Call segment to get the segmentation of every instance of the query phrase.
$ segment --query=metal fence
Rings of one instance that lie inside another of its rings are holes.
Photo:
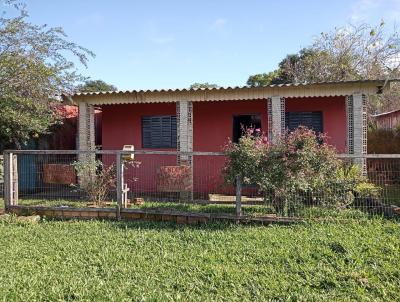
[[[244,185],[239,178],[234,185],[225,182],[224,169],[227,159],[226,154],[211,152],[140,151],[49,151],[5,151],[4,156],[5,201],[7,206],[23,205],[28,206],[85,207],[113,207],[225,214],[280,217],[284,216],[303,217],[361,217],[373,215],[396,216],[400,202],[400,155],[367,155],[360,157],[345,155],[338,156],[345,162],[360,162],[366,165],[365,180],[350,188],[339,182],[329,184],[315,192],[296,191],[282,201],[277,199],[272,192],[263,192],[255,185]]]

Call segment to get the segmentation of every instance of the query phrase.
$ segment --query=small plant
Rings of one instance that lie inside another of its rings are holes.
[[[356,185],[355,191],[360,198],[368,198],[368,197],[376,199],[380,198],[382,193],[382,188],[374,184],[367,182],[363,182]]]
[[[78,178],[79,188],[85,192],[89,201],[95,203],[93,204],[98,205],[105,201],[108,195],[112,189],[116,187],[116,168],[115,164],[113,164],[106,166],[99,160],[91,159],[86,159],[74,162],[73,165],[77,173]]]
[[[371,198],[378,199],[381,195],[382,188],[372,183],[368,182],[368,179],[362,173],[360,166],[344,162],[337,170],[336,173],[337,183],[335,187],[337,192],[341,192],[341,199],[344,204],[352,204],[356,198]]]

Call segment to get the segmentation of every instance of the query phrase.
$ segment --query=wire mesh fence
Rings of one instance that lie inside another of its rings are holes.
[[[224,169],[228,162],[227,156],[223,153],[203,152],[182,153],[170,151],[136,151],[132,152],[116,151],[11,151],[5,153],[5,193],[8,197],[9,205],[71,207],[122,207],[152,210],[177,211],[226,214],[236,215],[238,196],[241,203],[241,214],[259,217],[343,217],[348,218],[381,215],[388,217],[395,217],[399,211],[400,201],[400,155],[368,155],[360,157],[349,155],[340,155],[343,165],[342,175],[313,189],[293,188],[283,190],[284,195],[278,194],[279,190],[263,192],[257,184],[228,183],[224,176]],[[363,176],[356,175],[352,167],[361,163],[367,165]]]

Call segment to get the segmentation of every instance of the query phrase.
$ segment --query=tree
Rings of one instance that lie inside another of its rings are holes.
[[[336,28],[330,32],[320,34],[310,46],[302,49],[296,54],[289,55],[280,62],[277,70],[266,74],[250,76],[247,83],[251,86],[261,86],[278,83],[320,82],[327,81],[361,80],[368,79],[385,79],[396,78],[400,76],[400,35],[395,29],[392,33],[385,32],[385,25],[383,21],[377,26],[363,24],[356,26],[351,25],[341,28]],[[399,88],[394,87],[390,94],[383,95],[373,101],[371,112],[390,109],[400,105]]]
[[[217,88],[221,87],[216,84],[211,84],[207,82],[204,83],[195,83],[191,85],[190,84],[190,89],[194,89],[209,88]]]
[[[32,24],[27,21],[28,15],[24,6],[11,0],[6,2],[17,10],[19,16],[7,18],[4,13],[0,18],[0,138],[2,147],[12,147],[19,148],[31,138],[47,132],[50,126],[59,121],[56,108],[59,104],[55,99],[62,93],[69,93],[73,91],[76,82],[84,79],[78,73],[71,57],[77,58],[85,67],[89,58],[95,56],[92,52],[66,39],[66,35],[61,28],[50,28],[45,25],[40,26]]]
[[[77,89],[80,92],[89,92],[108,91],[115,91],[118,89],[115,86],[107,83],[102,80],[88,80],[83,84],[78,86]]]
[[[280,70],[274,70],[274,71],[266,73],[256,74],[249,77],[247,81],[247,85],[253,87],[258,87],[267,86],[273,84],[279,84],[281,83],[280,78]]]

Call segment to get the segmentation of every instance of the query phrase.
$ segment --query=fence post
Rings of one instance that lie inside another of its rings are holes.
[[[5,209],[7,210],[9,206],[13,205],[13,173],[12,169],[13,167],[12,162],[13,154],[11,153],[5,152],[4,155],[4,195]]]
[[[117,219],[121,219],[120,211],[123,206],[123,198],[124,174],[124,169],[123,165],[122,156],[119,152],[116,155],[116,164],[117,182],[116,186],[117,192]]]
[[[242,177],[238,176],[236,178],[236,214],[239,218],[242,214],[241,203],[242,187],[242,183],[241,178]]]
[[[13,192],[12,190],[13,196],[13,205],[18,205],[19,194],[18,181],[18,160],[17,156],[19,155],[13,154],[11,158],[12,160],[12,174]]]

